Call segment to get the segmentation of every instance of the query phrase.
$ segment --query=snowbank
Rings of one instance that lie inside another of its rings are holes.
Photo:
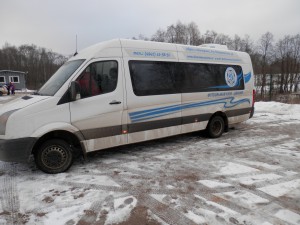
[[[300,105],[298,104],[288,104],[276,102],[256,102],[255,105],[255,111],[258,112],[263,112],[279,114],[288,115],[298,115],[300,119]]]

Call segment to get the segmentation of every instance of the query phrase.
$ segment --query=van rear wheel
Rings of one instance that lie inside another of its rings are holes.
[[[220,116],[214,116],[209,122],[207,126],[207,132],[209,136],[209,137],[213,138],[217,138],[221,136],[223,134],[225,127],[224,119]]]
[[[35,154],[35,160],[37,167],[41,170],[46,173],[52,174],[64,172],[69,169],[73,162],[73,157],[72,150],[69,144],[63,140],[59,139],[52,139],[47,141],[43,144],[41,146]]]

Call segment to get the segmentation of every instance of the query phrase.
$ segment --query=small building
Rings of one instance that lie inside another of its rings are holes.
[[[0,86],[2,86],[11,82],[14,83],[16,91],[17,90],[22,90],[26,89],[26,81],[25,77],[26,73],[24,72],[18,71],[4,70],[0,70]]]

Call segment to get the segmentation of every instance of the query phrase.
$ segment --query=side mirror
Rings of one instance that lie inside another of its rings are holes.
[[[70,95],[71,101],[77,101],[75,100],[80,99],[80,86],[78,82],[74,81],[71,82],[70,91]]]

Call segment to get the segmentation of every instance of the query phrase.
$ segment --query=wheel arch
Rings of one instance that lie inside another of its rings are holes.
[[[84,156],[86,154],[86,150],[84,145],[81,144],[82,139],[83,140],[81,136],[78,132],[76,133],[64,130],[54,130],[47,133],[46,133],[39,138],[38,139],[32,149],[32,154],[35,154],[41,146],[42,144],[48,140],[55,139],[60,139],[66,141],[71,146],[73,151],[80,154],[81,152]]]
[[[223,118],[225,127],[224,130],[226,132],[228,132],[229,127],[228,124],[228,118],[225,112],[219,111],[218,111],[213,114],[211,116],[207,125],[207,127],[209,123],[215,116],[219,116]]]

